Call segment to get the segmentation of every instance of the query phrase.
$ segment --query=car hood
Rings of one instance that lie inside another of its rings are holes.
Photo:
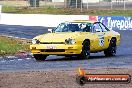
[[[70,39],[68,38],[74,39],[82,34],[79,32],[71,32],[67,33],[63,32],[59,32],[57,33],[49,33],[45,34],[35,37],[35,39],[37,39],[41,42],[64,42],[65,40],[66,39]]]

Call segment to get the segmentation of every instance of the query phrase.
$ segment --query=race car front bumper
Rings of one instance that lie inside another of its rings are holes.
[[[31,45],[30,46],[30,47],[32,54],[38,54],[53,55],[68,55],[77,54],[81,54],[82,50],[82,45],[73,45],[59,44],[33,44]]]

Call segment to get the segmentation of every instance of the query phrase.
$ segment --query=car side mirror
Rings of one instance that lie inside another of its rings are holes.
[[[52,29],[48,29],[48,31],[52,33]]]
[[[112,30],[112,28],[109,28],[109,30]]]

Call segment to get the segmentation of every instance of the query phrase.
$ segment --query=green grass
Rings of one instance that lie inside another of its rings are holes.
[[[13,13],[28,14],[58,14],[73,15],[71,14],[78,15],[94,15],[109,16],[132,16],[132,10],[99,10],[101,9],[91,10],[93,9],[89,10],[83,9],[82,13],[80,9],[70,8],[61,8],[45,7],[34,8],[28,7],[9,7],[5,6],[7,7],[3,7],[2,12],[7,13]]]
[[[7,55],[13,55],[18,52],[21,51],[29,51],[29,47],[30,41],[28,40],[17,39],[4,36],[0,36],[0,56]]]
[[[0,3],[1,5],[6,6],[28,6],[29,5],[28,1],[23,1],[25,0],[21,1],[23,0],[13,0],[15,1],[11,0],[1,0]]]

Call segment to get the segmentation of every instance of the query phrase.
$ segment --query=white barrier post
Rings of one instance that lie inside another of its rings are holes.
[[[2,9],[2,5],[0,5],[0,19],[1,21],[1,17]]]
[[[2,11],[2,5],[0,5],[0,15]]]
[[[36,0],[34,0],[34,5],[36,9],[36,6],[37,8],[36,3],[37,5]]]
[[[81,1],[81,13],[83,8],[83,4],[82,0]]]
[[[87,0],[87,8],[88,10],[88,5],[89,1]]]
[[[111,11],[113,8],[113,4],[111,0]]]
[[[54,8],[56,8],[56,3],[55,5],[56,1],[54,0],[52,1],[54,5]]]
[[[124,10],[126,10],[126,1],[124,0]]]
[[[75,5],[76,3],[76,9],[77,7],[77,2],[78,4],[77,0],[76,1]]]

